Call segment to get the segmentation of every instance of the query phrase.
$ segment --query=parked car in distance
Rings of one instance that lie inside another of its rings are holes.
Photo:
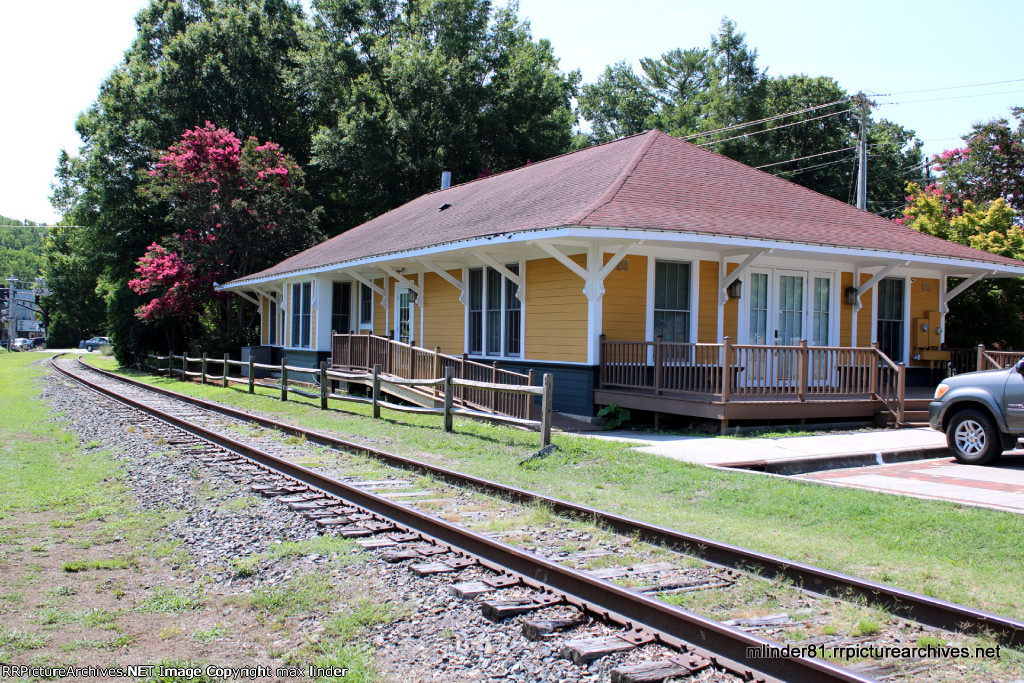
[[[945,433],[950,450],[959,463],[983,465],[996,461],[1004,451],[1016,448],[1019,440],[1024,434],[1024,358],[1013,367],[997,370],[966,373],[948,378],[937,386],[934,397],[929,406],[929,426]]]
[[[91,352],[105,346],[110,346],[111,343],[109,338],[105,337],[94,337],[84,342],[84,348],[89,352]]]
[[[33,348],[46,348],[46,341],[47,341],[45,337],[36,337],[32,341]]]
[[[32,340],[25,338],[16,338],[12,345],[12,350],[18,351],[31,350],[32,348]]]

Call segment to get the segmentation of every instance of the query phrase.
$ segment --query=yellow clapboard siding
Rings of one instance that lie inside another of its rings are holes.
[[[862,306],[858,313],[857,328],[858,341],[857,346],[870,346],[872,341],[871,334],[873,311],[873,291],[868,289],[861,297]],[[861,274],[860,281],[860,285],[865,283],[873,277],[869,274]]]
[[[853,278],[853,272],[842,272],[840,278],[840,291],[842,298],[840,306],[840,320],[839,345],[843,347],[850,347],[852,324],[852,307],[845,304],[845,290],[852,286]]]
[[[729,337],[734,343],[738,343],[738,331],[739,299],[728,299],[725,304],[724,315],[723,335]],[[730,273],[734,270],[739,267],[738,263],[734,264],[730,263],[726,265],[726,272]],[[745,282],[742,287],[746,288],[749,284]],[[717,342],[717,339],[712,340]]]
[[[460,291],[435,273],[426,273],[424,279],[424,305],[422,311],[424,326],[424,347],[432,349],[439,345],[443,353],[458,355],[463,353],[464,343],[465,307],[459,299]],[[462,280],[462,269],[448,271],[454,278]]]
[[[646,335],[647,257],[639,256],[628,256],[619,263],[620,269],[625,263],[628,270],[613,270],[604,281],[605,293],[603,300],[603,330],[608,340],[625,341],[643,341]],[[606,264],[613,255],[607,254],[604,260]]]
[[[926,318],[929,312],[939,312],[939,280],[928,278],[912,278],[910,285],[910,339],[911,353],[913,354],[916,320]],[[930,367],[930,363],[926,361],[918,361],[911,358],[909,362],[909,366]]]
[[[712,261],[699,261],[699,299],[697,309],[698,320],[697,325],[698,331],[696,340],[700,343],[713,343],[717,341],[718,286],[719,278],[719,263]]]
[[[374,291],[372,299],[374,303],[373,326],[373,333],[378,336],[387,336],[388,332],[388,325],[391,321],[387,319],[386,311],[381,302],[381,295]],[[372,280],[374,285],[385,290],[385,297],[390,306],[391,299],[390,278]]]
[[[585,362],[587,358],[587,301],[582,291],[584,281],[553,258],[530,260],[525,267],[525,356],[530,359],[572,362]],[[569,257],[581,266],[586,266],[586,255]]]

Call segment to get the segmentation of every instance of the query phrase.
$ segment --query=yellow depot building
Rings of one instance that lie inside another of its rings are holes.
[[[981,278],[1023,276],[1019,262],[924,235],[654,130],[427,194],[261,272],[221,286],[260,305],[263,343],[294,365],[312,365],[330,356],[332,333],[372,334],[516,370],[554,373],[556,410],[587,417],[606,404],[727,421],[800,417],[841,418],[874,415],[879,409],[895,411],[906,386],[932,382],[932,368],[944,360],[945,316],[949,301]]]

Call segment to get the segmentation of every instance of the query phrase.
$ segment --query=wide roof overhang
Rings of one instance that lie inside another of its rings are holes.
[[[268,283],[337,271],[367,269],[379,264],[400,265],[404,260],[414,264],[425,258],[440,265],[461,263],[475,251],[484,248],[495,254],[514,251],[519,254],[533,242],[544,241],[557,244],[567,253],[583,253],[589,244],[611,247],[628,241],[642,244],[647,247],[686,248],[695,252],[706,252],[708,258],[729,257],[757,250],[772,249],[775,257],[813,257],[817,263],[851,263],[862,269],[885,266],[897,261],[907,263],[907,267],[922,267],[939,270],[948,277],[966,277],[982,274],[987,278],[1004,277],[1024,277],[1024,263],[1018,266],[971,259],[911,253],[897,250],[886,250],[796,242],[683,230],[650,230],[631,228],[569,225],[491,235],[437,244],[420,248],[382,253],[362,258],[340,261],[263,276],[241,278],[216,287],[217,291],[241,291]],[[548,255],[537,247],[536,258],[543,258]]]

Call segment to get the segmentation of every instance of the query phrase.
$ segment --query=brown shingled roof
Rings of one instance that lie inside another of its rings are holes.
[[[500,234],[566,226],[606,227],[693,232],[794,243],[866,249],[962,259],[1001,265],[1023,265],[1017,261],[928,236],[657,131],[651,131],[424,195],[265,270],[228,284],[370,257]]]

